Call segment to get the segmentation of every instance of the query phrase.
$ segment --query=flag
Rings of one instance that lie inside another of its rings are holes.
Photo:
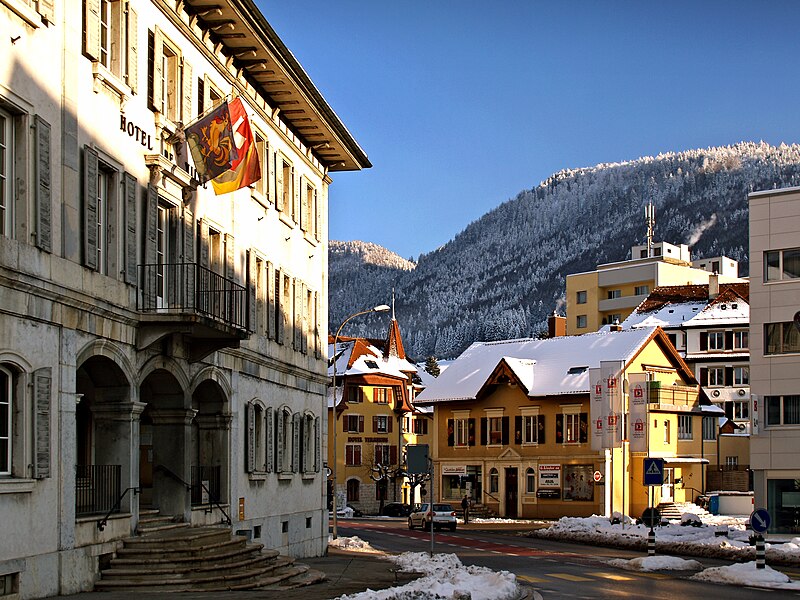
[[[186,141],[191,153],[200,180],[204,182],[214,178],[230,169],[233,161],[238,157],[232,131],[228,103],[224,102],[196,122],[185,129]]]
[[[229,104],[229,111],[237,157],[232,162],[230,169],[212,180],[212,184],[216,194],[218,195],[234,191],[247,186],[259,180],[262,177],[258,152],[253,137],[246,111],[241,100],[238,97]]]

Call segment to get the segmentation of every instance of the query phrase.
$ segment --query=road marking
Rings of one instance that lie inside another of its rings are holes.
[[[547,576],[570,581],[579,582],[588,582],[592,581],[592,579],[567,573],[548,573]]]
[[[547,580],[540,578],[529,576],[517,576],[517,579],[520,580],[524,581],[528,583],[545,583],[548,581]]]
[[[670,576],[665,574],[655,573],[651,573],[639,572],[638,575],[640,576],[649,578],[654,579],[665,579],[670,578]]]
[[[592,572],[586,574],[616,581],[630,581],[634,579],[634,578],[626,576],[600,572]]]

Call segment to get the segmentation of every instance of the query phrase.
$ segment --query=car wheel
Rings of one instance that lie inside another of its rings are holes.
[[[408,521],[408,528],[409,530],[413,530],[414,528],[413,522],[411,518],[409,516]]]

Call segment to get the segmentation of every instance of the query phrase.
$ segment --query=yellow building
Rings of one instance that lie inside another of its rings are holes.
[[[552,518],[623,512],[638,517],[651,500],[643,483],[642,459],[649,455],[666,459],[665,484],[654,491],[653,503],[694,500],[706,459],[678,437],[679,421],[688,417],[698,428],[705,412],[699,401],[697,380],[659,327],[626,331],[609,331],[579,336],[565,336],[541,340],[527,339],[473,344],[418,396],[416,404],[434,407],[433,456],[435,470],[434,495],[437,500],[454,503],[467,493],[476,505],[484,505],[505,517]],[[589,370],[599,367],[601,361],[618,361],[623,391],[627,392],[630,374],[645,373],[648,381],[647,420],[649,452],[630,453],[627,436],[614,451],[592,449]]]
[[[623,321],[647,296],[657,286],[707,284],[713,273],[718,273],[720,284],[746,281],[738,277],[738,262],[726,257],[691,260],[688,245],[677,246],[664,242],[652,244],[649,250],[645,245],[632,247],[630,260],[599,265],[595,271],[567,275],[566,280],[567,335],[575,335],[595,331],[604,325]]]

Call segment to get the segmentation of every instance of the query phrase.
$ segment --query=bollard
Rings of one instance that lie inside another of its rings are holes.
[[[647,552],[648,556],[653,556],[656,554],[655,549],[655,532],[652,527],[648,533],[647,546]]]
[[[765,541],[762,535],[758,535],[756,538],[756,569],[765,569]]]

